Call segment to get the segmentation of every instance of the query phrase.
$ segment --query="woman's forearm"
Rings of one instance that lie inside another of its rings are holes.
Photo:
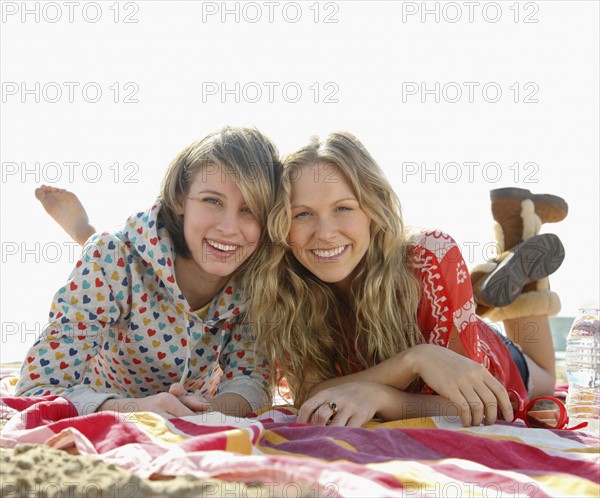
[[[340,423],[344,425],[360,426],[374,417],[386,421],[423,417],[440,416],[457,416],[461,414],[460,406],[439,395],[434,395],[410,393],[376,382],[368,381],[356,381],[326,388],[301,404],[298,421],[304,423]],[[332,413],[331,404],[335,404],[336,408]]]
[[[384,398],[381,408],[377,412],[376,416],[382,420],[386,421],[437,416],[448,416],[455,417],[460,415],[460,411],[457,406],[442,396],[413,393],[408,393],[385,385],[382,391]]]
[[[420,357],[426,352],[425,349],[430,345],[417,345],[393,356],[379,364],[359,372],[327,380],[314,385],[309,389],[308,398],[325,389],[351,382],[364,381],[375,382],[389,386],[398,390],[405,390],[419,375],[418,362]]]
[[[394,356],[378,365],[360,372],[322,382],[311,386],[309,399],[315,398],[319,401],[326,402],[322,392],[326,390],[329,397],[336,395],[335,389],[343,389],[348,383],[371,382],[401,392],[408,388],[415,379],[419,378],[436,393],[457,409],[464,426],[479,425],[485,416],[487,423],[493,423],[500,412],[506,421],[513,418],[513,412],[506,389],[484,366],[456,352],[443,347],[431,344],[420,344]],[[386,419],[403,416],[405,410],[414,412],[416,417],[420,413],[430,413],[439,414],[447,405],[439,405],[440,399],[430,398],[425,400],[402,398],[400,407],[388,402],[382,405],[378,399],[373,402],[380,410],[384,405],[387,410],[394,410],[392,415],[386,412]]]
[[[245,417],[253,410],[249,402],[242,396],[236,393],[226,392],[227,393],[218,394],[210,400],[210,405],[214,411],[218,411],[226,415],[237,417]]]

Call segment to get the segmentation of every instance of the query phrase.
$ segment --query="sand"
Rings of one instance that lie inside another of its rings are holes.
[[[215,497],[227,496],[260,497],[282,496],[273,486],[265,487],[258,484],[249,484],[182,476],[160,480],[141,479],[117,465],[109,464],[90,456],[77,456],[41,445],[23,445],[13,449],[0,448],[0,498],[27,497],[31,498],[88,497],[124,498],[145,497]],[[314,496],[308,489],[303,496]]]
[[[261,496],[261,488],[237,483],[226,483],[216,480],[179,477],[168,480],[153,481],[139,478],[120,467],[88,456],[75,456],[66,452],[39,445],[24,445],[12,450],[0,448],[0,496],[5,498],[26,496],[31,497],[114,497],[124,498],[156,496],[183,497],[212,496],[225,496],[229,490],[229,496]],[[239,493],[234,491],[239,485]]]

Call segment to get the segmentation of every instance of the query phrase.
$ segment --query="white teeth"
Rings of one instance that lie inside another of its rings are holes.
[[[227,245],[219,243],[215,241],[212,241],[207,239],[206,241],[209,245],[218,249],[222,251],[226,251],[230,252],[236,250],[238,246],[232,245]]]
[[[330,258],[339,255],[344,250],[346,246],[340,246],[334,249],[324,250],[313,249],[312,252],[317,256],[321,258]]]

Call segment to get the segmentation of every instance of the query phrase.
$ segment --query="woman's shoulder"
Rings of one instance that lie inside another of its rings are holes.
[[[98,258],[98,253],[110,255],[105,262],[109,262],[115,254],[128,254],[134,259],[151,259],[155,253],[157,258],[171,256],[173,252],[170,236],[158,220],[158,215],[160,208],[160,203],[156,202],[151,208],[145,211],[135,213],[128,217],[123,225],[114,230],[95,233],[86,242],[84,246],[84,253],[90,255],[95,253]],[[150,252],[151,249],[160,249],[155,251]]]
[[[422,228],[420,229],[412,229],[408,239],[413,253],[426,252],[434,254],[439,260],[443,259],[447,254],[447,253],[455,248],[458,248],[458,245],[452,236],[445,232],[439,229],[428,229]]]
[[[115,231],[113,232],[105,231],[96,233],[89,238],[84,245],[82,250],[83,254],[92,259],[98,259],[102,256],[109,256],[109,258],[101,257],[109,262],[112,256],[118,254],[123,254],[128,252],[130,248],[130,243],[124,235],[122,231]]]
[[[468,268],[458,244],[450,235],[440,230],[424,230],[414,233],[412,241],[413,267],[417,276],[421,278],[431,278],[438,282],[444,281],[462,283],[468,276]],[[453,289],[455,284],[450,285]]]

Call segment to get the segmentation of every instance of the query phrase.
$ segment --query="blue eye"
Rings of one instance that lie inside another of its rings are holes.
[[[352,211],[353,209],[349,207],[343,206],[337,208],[338,211],[345,212]]]
[[[310,213],[306,212],[302,212],[293,216],[294,219],[301,219],[310,216]]]
[[[219,199],[207,197],[208,198],[204,198],[203,201],[204,202],[215,205],[220,205],[221,203]]]

